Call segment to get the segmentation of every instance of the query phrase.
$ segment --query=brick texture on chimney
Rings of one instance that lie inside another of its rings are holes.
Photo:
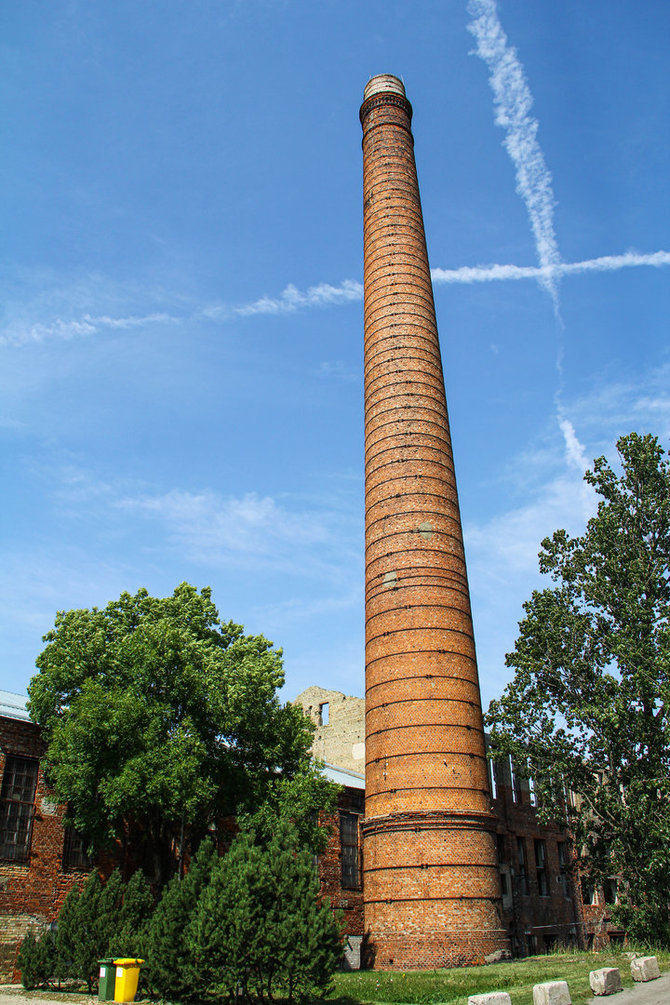
[[[400,969],[482,963],[486,954],[510,948],[501,917],[501,898],[494,837],[495,825],[486,767],[481,704],[462,534],[439,343],[411,132],[412,110],[400,79],[385,74],[369,81],[361,110],[364,162],[365,325],[366,616],[366,818],[363,826],[365,921],[376,967]]]

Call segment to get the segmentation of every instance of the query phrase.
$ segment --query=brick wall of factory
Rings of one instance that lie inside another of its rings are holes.
[[[64,830],[62,821],[65,810],[57,801],[46,781],[40,764],[37,775],[37,784],[30,828],[28,857],[25,862],[0,859],[0,982],[16,979],[15,963],[19,945],[30,926],[40,929],[55,919],[66,895],[73,885],[84,881],[88,870],[63,868]],[[13,757],[38,762],[45,750],[38,726],[24,720],[0,717],[0,777],[4,777],[7,759]]]

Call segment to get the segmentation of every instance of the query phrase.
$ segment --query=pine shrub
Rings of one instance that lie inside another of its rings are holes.
[[[185,941],[186,930],[202,892],[208,885],[216,856],[212,839],[204,839],[184,878],[175,876],[165,888],[157,907],[147,927],[145,947],[146,963],[142,971],[143,984],[163,997],[184,999],[198,992],[199,978],[194,969]]]
[[[327,990],[341,954],[339,926],[327,902],[319,900],[319,884],[312,855],[301,845],[295,828],[289,821],[279,819],[273,836],[265,846],[258,844],[253,830],[245,829],[236,837],[228,854],[215,863],[210,882],[197,904],[187,935],[195,969],[200,976],[199,993],[225,994],[232,1000],[240,995],[263,1001],[279,996],[299,1002],[323,996]]]
[[[148,881],[141,870],[137,870],[121,890],[121,897],[108,914],[107,923],[109,935],[106,953],[107,957],[145,957],[146,949],[148,923],[154,908],[154,900]]]
[[[22,984],[28,990],[47,985],[54,975],[56,963],[56,954],[53,933],[49,930],[44,931],[37,937],[32,927],[27,933],[21,945],[16,963],[21,973]]]

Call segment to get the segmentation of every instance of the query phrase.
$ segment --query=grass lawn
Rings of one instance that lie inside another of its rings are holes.
[[[379,971],[365,971],[336,974],[335,988],[329,1000],[335,1005],[378,1002],[407,1004],[440,1003],[447,1005],[467,1005],[467,996],[492,991],[508,991],[513,1005],[532,1005],[532,989],[534,984],[563,979],[568,982],[573,1005],[582,1005],[593,997],[589,983],[589,971],[609,967],[620,968],[624,988],[631,986],[630,959],[622,953],[611,950],[600,952],[573,952],[539,956],[486,966],[428,971],[389,972]],[[638,955],[657,955],[662,973],[670,968],[670,951],[640,951]]]

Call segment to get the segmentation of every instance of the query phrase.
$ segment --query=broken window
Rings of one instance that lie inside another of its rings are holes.
[[[562,888],[564,897],[570,899],[570,887],[569,872],[570,866],[568,852],[566,842],[558,842],[557,845],[559,868],[559,873],[558,880]]]
[[[535,856],[536,864],[536,871],[539,896],[550,896],[547,866],[546,849],[546,841],[539,839],[534,841]]]
[[[25,862],[28,858],[39,764],[36,759],[7,755],[0,794],[0,858],[17,862]]]
[[[81,833],[71,826],[66,826],[64,830],[64,839],[62,865],[64,871],[75,870],[90,870],[93,864],[87,852],[88,841]]]
[[[616,904],[618,899],[617,891],[618,881],[616,877],[609,877],[604,881],[603,890],[605,904]]]
[[[510,754],[509,759],[509,766],[511,786],[512,794],[512,798],[515,803],[521,803],[522,800],[521,793],[522,788],[520,779],[516,771],[513,759]]]
[[[529,892],[526,865],[526,859],[525,840],[521,837],[517,837],[518,878],[519,880],[519,890],[522,895],[528,895]]]
[[[341,873],[341,880],[343,888],[360,889],[359,836],[359,815],[340,811]]]

